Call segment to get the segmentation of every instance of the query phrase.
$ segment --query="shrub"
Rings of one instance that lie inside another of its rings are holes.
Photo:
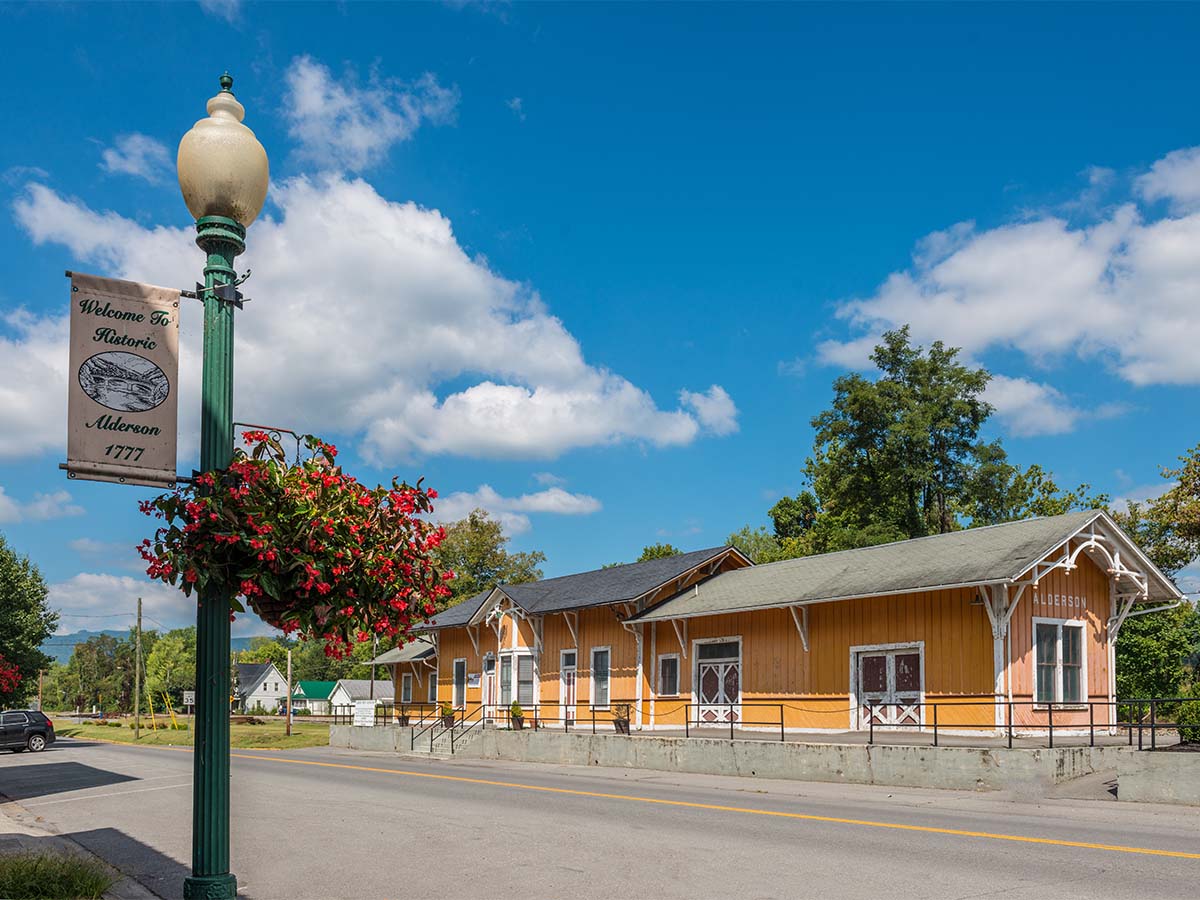
[[[293,710],[293,717],[300,716],[311,716],[312,714],[311,710],[305,708]]]
[[[631,705],[627,703],[616,703],[611,706],[611,714],[613,719],[628,721],[631,717]]]
[[[1185,743],[1194,742],[1200,743],[1200,686],[1194,686],[1189,696],[1194,698],[1182,703],[1180,709],[1175,718],[1178,728],[1180,741]]]
[[[116,878],[107,867],[90,858],[57,854],[25,852],[0,857],[0,897],[28,900],[71,900],[99,898],[114,884]]]
[[[509,709],[510,717],[515,718],[524,718],[524,712],[521,706],[514,700],[511,704]]]

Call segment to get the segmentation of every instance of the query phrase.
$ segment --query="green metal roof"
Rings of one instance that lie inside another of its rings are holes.
[[[1142,556],[1142,566],[1149,579],[1151,600],[1174,600],[1181,596],[1172,583],[1143,557],[1128,537],[1100,510],[1085,510],[1052,517],[1036,518],[868,547],[754,566],[721,573],[666,600],[633,619],[648,622],[872,596],[1006,582],[1015,579],[1094,520],[1101,519],[1106,531],[1122,544],[1122,555]]]
[[[328,699],[336,685],[337,681],[299,681],[292,696],[308,699]]]

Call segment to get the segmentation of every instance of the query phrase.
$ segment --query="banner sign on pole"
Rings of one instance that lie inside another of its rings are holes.
[[[68,272],[71,282],[67,471],[70,478],[173,488],[176,478],[178,379],[179,290]]]

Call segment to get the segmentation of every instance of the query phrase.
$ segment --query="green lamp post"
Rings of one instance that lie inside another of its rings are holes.
[[[231,92],[233,80],[227,73],[220,78],[221,91],[206,103],[209,117],[201,120],[181,139],[177,161],[179,182],[186,205],[196,221],[198,245],[208,256],[204,272],[204,324],[200,469],[206,473],[228,467],[233,451],[233,383],[234,291],[219,296],[215,288],[236,282],[234,260],[245,248],[246,229],[262,210],[269,179],[267,154],[250,129],[243,125],[244,109]],[[236,897],[236,877],[229,871],[230,745],[230,621],[229,588],[209,588],[201,593],[197,614],[196,691],[194,751],[192,876],[185,880],[184,895],[187,900],[223,900]]]

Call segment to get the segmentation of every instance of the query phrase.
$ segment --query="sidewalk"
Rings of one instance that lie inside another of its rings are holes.
[[[112,869],[108,862],[99,858],[69,838],[48,831],[35,824],[38,818],[15,802],[0,798],[0,856],[22,852],[55,853],[93,858]],[[158,896],[137,882],[115,869],[118,879],[104,897],[108,900],[159,900]]]

